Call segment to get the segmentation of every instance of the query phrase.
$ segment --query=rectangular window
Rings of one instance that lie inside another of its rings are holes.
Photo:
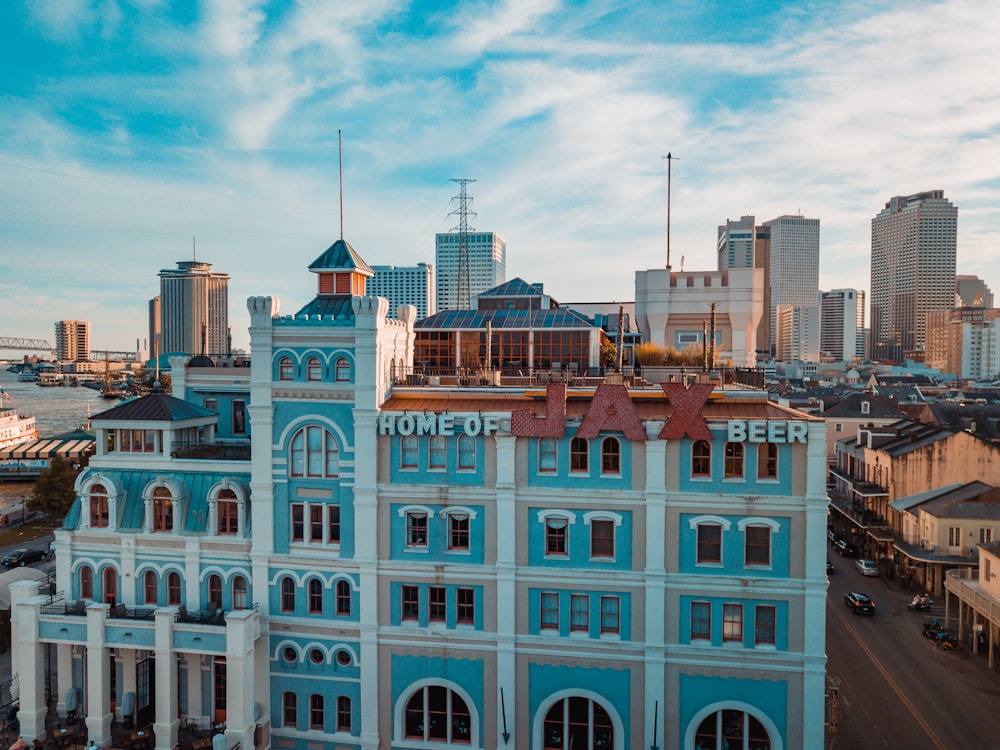
[[[402,619],[405,621],[419,621],[419,587],[405,584],[402,588]]]
[[[691,603],[691,639],[704,639],[709,640],[711,637],[711,603],[702,601],[697,601]]]
[[[476,467],[476,439],[468,435],[460,435],[458,439],[458,456],[459,460],[458,465],[459,470],[474,470]]]
[[[233,435],[239,435],[246,434],[246,403],[242,400],[234,400],[232,404],[232,417]]]
[[[615,522],[611,520],[595,520],[591,520],[591,557],[598,558],[614,558],[615,553],[614,546],[615,538],[614,540]]]
[[[716,524],[700,524],[697,528],[697,563],[721,563],[721,547],[722,527]]]
[[[758,446],[758,479],[762,479],[773,480],[777,478],[778,445],[771,443],[763,443]]]
[[[961,527],[949,527],[949,546],[956,547],[961,545]]]
[[[340,509],[339,505],[327,505],[327,512],[328,543],[333,544],[339,544],[341,540],[341,532]]]
[[[546,473],[555,473],[557,468],[556,442],[553,438],[541,438],[539,441],[539,472]]]
[[[589,445],[588,441],[582,438],[573,438],[570,445],[570,468],[571,472],[588,472]]]
[[[107,528],[109,524],[109,512],[108,499],[106,495],[92,494],[90,500],[90,524],[91,528]]]
[[[237,534],[238,530],[238,505],[236,501],[222,500],[218,500],[216,504],[217,512],[217,534],[224,535],[230,535]]]
[[[546,555],[564,555],[568,554],[567,535],[568,522],[566,518],[556,517],[546,519],[545,523],[546,543]]]
[[[723,605],[723,640],[731,642],[742,642],[743,638],[743,605],[728,603]]]
[[[742,478],[744,475],[744,443],[728,442],[725,447],[724,474],[726,478]]]
[[[452,513],[448,515],[449,532],[448,547],[451,550],[469,550],[469,515],[462,513]]]
[[[428,620],[434,622],[445,622],[447,613],[446,602],[446,588],[437,586],[431,586],[428,590]]]
[[[297,722],[297,698],[295,693],[289,692],[283,693],[283,726],[295,727]]]
[[[351,698],[344,696],[337,697],[337,732],[350,732],[352,723],[351,720]]]
[[[428,518],[426,513],[418,512],[411,512],[406,514],[406,546],[411,547],[427,547],[427,524]]]
[[[309,507],[309,541],[312,543],[323,543],[324,521],[324,506],[320,504],[311,504]]]
[[[708,442],[704,440],[698,440],[693,443],[692,450],[692,476],[699,477],[708,477],[711,473],[711,448]]]
[[[291,542],[305,542],[305,527],[304,523],[305,505],[302,503],[292,503],[291,508]]]
[[[585,632],[589,630],[589,598],[585,595],[572,594],[570,598],[571,612],[570,630],[573,632]]]
[[[322,695],[316,694],[310,695],[310,728],[322,730],[324,727],[324,699]]]
[[[775,644],[776,617],[776,610],[775,606],[759,605],[755,607],[755,644]]]
[[[540,621],[540,626],[542,630],[551,629],[559,630],[559,595],[555,593],[546,592],[541,594]]]
[[[745,531],[745,562],[746,566],[761,565],[770,565],[770,544],[771,528],[764,526],[746,526]]]
[[[472,625],[475,621],[475,592],[473,588],[457,588],[456,594],[457,596],[457,623]]]
[[[410,468],[417,468],[417,456],[418,444],[416,436],[412,435],[405,435],[400,438],[401,452],[401,467],[405,469]]]
[[[620,632],[620,599],[616,596],[602,596],[600,601],[601,613],[601,633],[614,633],[616,634]]]
[[[992,540],[992,528],[980,528],[979,538],[980,544],[990,543]]]

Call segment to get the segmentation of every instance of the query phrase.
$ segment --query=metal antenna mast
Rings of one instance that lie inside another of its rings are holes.
[[[340,229],[340,239],[343,240],[344,234],[343,209],[343,169],[342,146],[342,131],[338,129],[338,141],[339,163],[339,193]]]
[[[460,193],[452,201],[458,201],[458,208],[448,215],[458,215],[460,224],[452,229],[459,231],[457,295],[457,309],[463,310],[468,309],[471,303],[471,279],[468,246],[468,232],[476,230],[468,225],[469,217],[476,218],[476,213],[471,211],[469,207],[473,199],[467,195],[467,184],[477,181],[475,179],[465,178],[452,178],[451,181],[456,182],[460,185]]]
[[[671,152],[668,153],[663,159],[667,160],[668,164],[667,204],[667,258],[666,267],[668,271],[671,269],[670,255],[671,247],[670,239],[671,219],[671,169],[673,160],[679,160],[678,157],[672,157]]]

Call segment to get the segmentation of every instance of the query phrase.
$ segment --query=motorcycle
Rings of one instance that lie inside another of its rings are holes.
[[[944,650],[949,650],[956,651],[961,650],[961,645],[958,639],[954,636],[944,631],[939,633],[934,641],[935,646],[939,646]]]
[[[918,595],[914,596],[911,602],[907,605],[909,610],[914,611],[926,611],[930,610],[933,604],[933,600],[928,595],[924,594],[925,595]]]

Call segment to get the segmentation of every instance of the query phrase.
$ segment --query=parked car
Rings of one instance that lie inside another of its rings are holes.
[[[835,545],[840,540],[840,536],[832,529],[828,529],[828,540],[830,543]]]
[[[850,543],[843,539],[840,539],[835,546],[843,557],[856,557],[858,554],[858,550],[855,544]]]
[[[865,576],[878,576],[879,572],[877,566],[873,561],[866,559],[858,559],[855,564],[855,566],[860,573]]]
[[[0,563],[7,568],[22,566],[35,562],[41,561],[46,558],[46,551],[42,550],[25,548],[20,548],[0,559]]]
[[[873,615],[875,611],[875,604],[873,600],[865,594],[857,592],[850,592],[845,595],[845,604],[852,609],[855,614],[864,614]]]

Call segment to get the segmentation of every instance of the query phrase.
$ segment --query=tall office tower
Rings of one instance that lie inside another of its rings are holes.
[[[465,236],[465,251],[468,262],[469,291],[468,302],[460,304],[464,296],[460,292],[460,258],[461,232],[440,233],[436,235],[436,286],[437,310],[471,309],[474,298],[484,292],[506,282],[506,243],[500,235],[494,232],[478,232],[471,229]]]
[[[819,300],[821,320],[820,325],[820,352],[838,361],[849,362],[864,355],[865,332],[864,327],[864,291],[852,289],[837,289],[821,292]]]
[[[974,275],[956,275],[956,293],[960,299],[959,306],[972,307],[980,307],[993,308],[993,293],[982,279]]]
[[[89,322],[70,320],[57,321],[55,325],[56,358],[60,361],[88,361],[90,357],[90,326]]]
[[[763,223],[770,229],[769,278],[770,299],[769,304],[769,340],[773,350],[776,343],[776,308],[780,305],[799,307],[816,306],[819,292],[818,283],[820,224],[819,219],[808,219],[801,214],[782,216]]]
[[[436,313],[434,266],[421,262],[415,266],[399,267],[384,265],[372,265],[374,276],[367,282],[368,295],[385,297],[389,302],[389,316],[394,317],[397,306],[407,304],[416,307],[418,320]]]
[[[744,216],[737,221],[727,219],[726,224],[718,226],[717,250],[718,254],[718,270],[725,270],[731,268],[755,268],[755,216]]]
[[[165,269],[160,271],[161,353],[180,352],[191,354],[224,355],[229,353],[228,300],[228,274],[213,272],[211,264],[193,260],[178,262],[178,269]]]
[[[944,197],[942,189],[904,196],[895,196],[886,203],[884,208],[872,221],[871,262],[871,331],[869,356],[873,359],[901,363],[908,352],[925,349],[926,314],[931,311],[954,309],[956,290],[956,245],[958,208]]]
[[[763,304],[759,322],[757,328],[756,342],[758,359],[765,360],[773,357],[774,352],[770,344],[770,297],[770,257],[771,235],[770,227],[761,225],[755,228],[755,267],[763,269],[764,273],[763,280]]]
[[[158,295],[149,301],[148,305],[149,345],[149,354],[151,358],[155,358],[160,354],[164,353],[162,346],[162,331],[161,326],[162,322],[161,311],[161,297]]]

